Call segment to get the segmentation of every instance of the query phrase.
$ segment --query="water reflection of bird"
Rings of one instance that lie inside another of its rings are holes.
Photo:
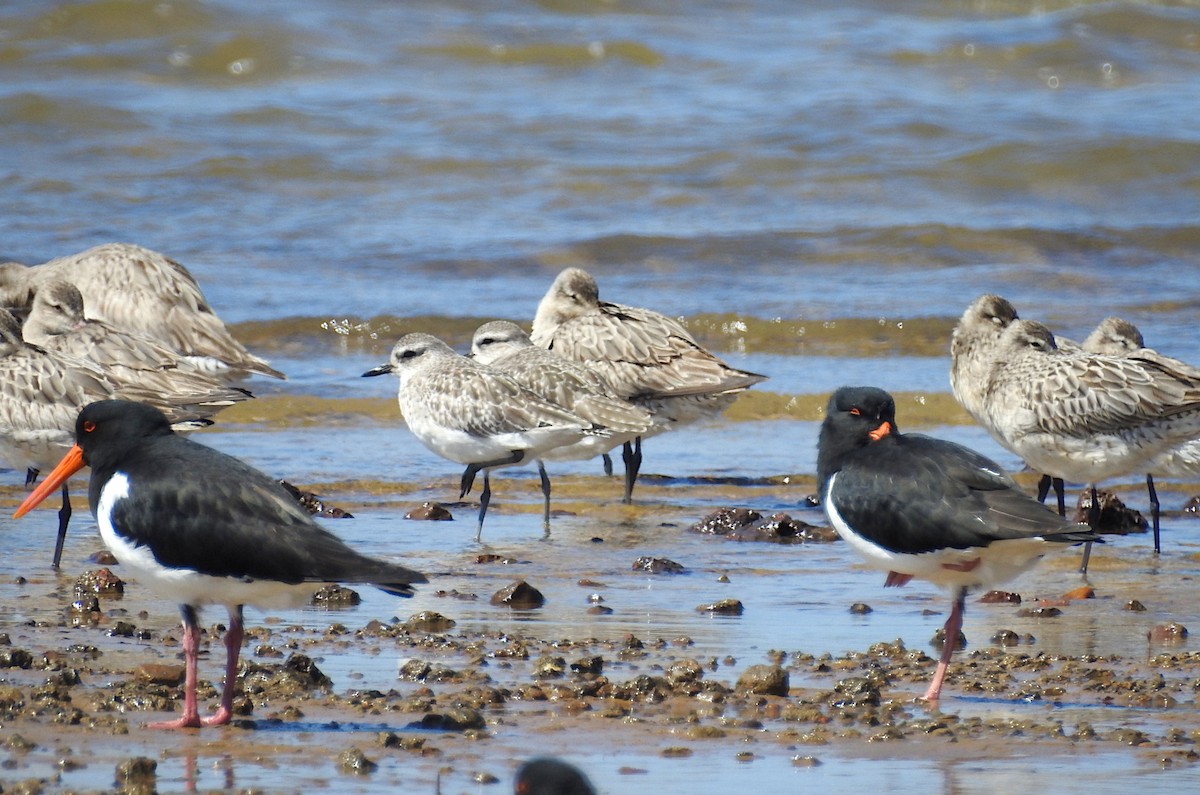
[[[544,498],[544,524],[548,533],[550,518],[550,483],[543,461],[586,460],[606,453],[613,448],[648,432],[657,421],[649,411],[617,396],[600,375],[580,364],[534,345],[526,331],[510,321],[491,321],[480,326],[473,336],[472,355],[475,360],[505,373],[524,387],[608,431],[606,435],[589,435],[572,444],[551,449],[541,454],[537,462]]]
[[[482,470],[484,479],[478,521],[477,541],[481,536],[483,523],[491,497],[489,470],[535,460],[553,448],[574,444],[591,435],[607,435],[607,431],[527,389],[506,374],[458,354],[443,341],[429,334],[411,333],[396,342],[388,362],[363,373],[364,377],[392,373],[399,377],[398,402],[406,423],[415,437],[432,452],[467,467],[460,482],[460,499],[469,492],[476,474]]]
[[[937,701],[949,662],[958,641],[968,588],[1000,584],[1032,566],[1055,541],[1073,543],[1095,540],[1097,536],[1070,523],[1021,491],[996,463],[963,446],[918,434],[900,434],[895,425],[895,403],[888,393],[873,387],[842,387],[831,396],[819,435],[818,478],[822,504],[832,526],[871,566],[888,572],[884,586],[902,586],[915,577],[951,588],[954,598],[946,623],[943,653],[923,699]]]
[[[580,268],[563,269],[540,302],[533,323],[532,342],[582,364],[601,375],[617,395],[647,408],[659,421],[648,432],[623,445],[625,468],[625,501],[629,503],[642,461],[641,440],[646,436],[718,414],[730,406],[738,394],[767,377],[733,368],[703,348],[678,322],[655,311],[601,301],[594,277]]]
[[[104,543],[134,580],[181,603],[186,678],[183,713],[177,720],[155,725],[164,729],[226,724],[231,720],[238,659],[243,638],[243,606],[295,606],[308,602],[322,583],[370,583],[395,596],[411,596],[413,583],[427,582],[419,572],[359,554],[317,523],[279,483],[241,461],[175,434],[162,412],[143,404],[126,401],[99,401],[80,411],[75,428],[75,443],[42,484],[16,510],[19,519],[83,466],[90,466],[89,501]],[[196,690],[200,633],[197,610],[204,605],[224,605],[229,611],[225,684],[218,710],[206,719],[199,717]]]

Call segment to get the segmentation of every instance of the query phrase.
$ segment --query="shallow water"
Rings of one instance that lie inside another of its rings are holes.
[[[457,471],[419,446],[400,424],[391,379],[360,379],[405,331],[434,331],[462,350],[479,322],[499,317],[527,323],[554,274],[569,264],[589,268],[607,300],[643,305],[680,317],[730,363],[772,376],[718,422],[650,440],[637,506],[614,506],[620,483],[600,480],[599,462],[555,464],[556,505],[569,511],[543,540],[536,477],[530,469],[498,473],[483,545],[529,561],[512,568],[548,584],[549,605],[520,618],[482,603],[447,603],[427,588],[405,604],[374,594],[339,619],[352,625],[427,608],[452,613],[461,625],[604,637],[690,635],[695,656],[734,657],[722,676],[762,660],[770,648],[837,653],[896,638],[925,649],[946,597],[925,585],[887,591],[840,546],[745,546],[682,531],[714,508],[732,503],[822,521],[802,500],[813,490],[816,429],[826,394],[843,383],[874,383],[898,394],[900,426],[955,439],[1020,468],[948,398],[946,346],[954,320],[979,292],[1000,292],[1022,312],[1077,340],[1110,313],[1135,321],[1155,348],[1199,363],[1200,132],[1190,120],[1200,85],[1200,11],[1171,3],[981,2],[859,3],[805,10],[782,0],[666,6],[637,0],[380,4],[122,0],[53,3],[17,1],[0,8],[0,172],[4,222],[0,256],[32,264],[112,240],[138,242],[183,261],[239,337],[290,375],[287,383],[252,381],[258,402],[235,408],[199,438],[351,509],[357,518],[330,524],[355,545],[435,573],[435,586],[490,594],[514,574],[475,565],[473,507],[456,508],[456,522],[429,526],[400,519],[414,503],[452,499]],[[795,770],[785,756],[738,763],[730,752],[669,761],[651,753],[636,763],[646,774],[620,777],[616,759],[589,759],[604,792],[662,792],[683,770],[720,792],[749,779],[781,790],[1026,791],[1037,780],[1122,792],[1145,784],[1182,789],[1192,771],[1159,772],[1132,754],[1021,760],[828,759],[821,767]],[[1145,629],[1165,619],[1196,623],[1192,594],[1200,543],[1194,518],[1169,517],[1163,557],[1152,558],[1145,536],[1118,540],[1119,566],[1101,550],[1091,578],[1102,598],[1072,607],[1071,621],[1035,622],[1004,606],[971,606],[965,630],[975,644],[1002,626],[1037,636],[1036,650],[1144,654]],[[0,632],[28,620],[14,576],[40,570],[50,551],[51,514],[46,510],[18,525],[0,516]],[[339,689],[360,681],[390,686],[396,659],[324,660]],[[239,762],[231,784],[202,764],[200,787],[292,787],[277,766]],[[1078,582],[1069,553],[1019,580],[1022,593],[1056,595]],[[80,572],[98,541],[79,511],[64,571]],[[692,573],[667,579],[628,571],[640,554],[665,554]],[[743,617],[699,619],[693,607],[733,592],[748,605]],[[571,584],[584,573],[604,583],[611,617],[586,616],[587,590]],[[182,788],[185,756],[165,757],[165,790]],[[1163,506],[1180,509],[1194,484],[1163,483]],[[163,626],[173,622],[174,607],[131,597]],[[1119,493],[1144,510],[1139,480],[1129,477]],[[323,627],[331,616],[311,610],[283,619]],[[1152,608],[1138,615],[1117,608],[1135,595]],[[851,602],[868,600],[876,612],[851,618]],[[448,791],[495,790],[454,778]]]

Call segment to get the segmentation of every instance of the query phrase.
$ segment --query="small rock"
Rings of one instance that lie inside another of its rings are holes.
[[[789,674],[780,666],[759,665],[747,667],[738,679],[734,690],[740,694],[767,695],[787,696],[789,689]]]
[[[157,762],[147,757],[135,757],[118,764],[116,768],[116,782],[128,791],[136,786],[140,792],[142,787],[149,787],[148,792],[153,792],[156,776]]]
[[[1021,600],[1020,594],[998,590],[990,590],[982,595],[978,601],[985,604],[1005,603],[1020,604]]]
[[[553,656],[544,656],[539,658],[534,662],[533,671],[534,678],[558,678],[562,677],[566,668],[566,662],[563,657]]]
[[[134,673],[135,678],[139,683],[160,685],[173,687],[183,684],[185,676],[185,669],[183,665],[149,663],[145,663],[138,666]]]
[[[1145,605],[1136,599],[1131,599],[1125,603],[1124,608],[1126,610],[1134,612],[1145,612],[1147,609]]]
[[[79,577],[74,586],[74,590],[77,595],[94,594],[101,596],[123,596],[125,583],[107,567],[87,572]]]
[[[1066,600],[1095,599],[1095,592],[1093,588],[1085,585],[1076,588],[1064,594],[1063,598]]]
[[[496,563],[506,565],[511,565],[519,562],[515,559],[510,557],[492,553],[485,553],[477,556],[475,560],[476,564],[491,564]]]
[[[1019,645],[1021,641],[1020,637],[1016,631],[1004,629],[996,632],[991,638],[992,642],[1005,647]]]
[[[453,521],[453,517],[451,513],[445,506],[440,503],[434,502],[426,502],[421,505],[407,512],[404,516],[404,519],[420,521]]]
[[[733,599],[726,599],[712,603],[699,605],[696,609],[699,612],[705,612],[722,615],[742,615],[744,612],[744,606],[739,600]]]
[[[435,611],[427,611],[412,615],[404,624],[405,628],[414,631],[437,633],[445,632],[457,625],[455,621]]]
[[[665,558],[659,558],[644,556],[636,559],[633,564],[632,570],[637,571],[644,571],[655,574],[681,574],[686,573],[686,568],[680,564]]]
[[[101,550],[94,553],[87,558],[88,562],[107,567],[120,564],[115,557],[109,550]]]
[[[867,603],[857,602],[850,606],[850,613],[858,615],[865,615],[874,611]]]
[[[378,768],[378,764],[370,759],[358,748],[351,748],[342,752],[338,758],[338,766],[343,772],[358,775],[366,775],[372,773]]]
[[[1153,643],[1170,644],[1181,643],[1188,637],[1188,631],[1185,626],[1177,622],[1169,622],[1169,623],[1157,625],[1148,633],[1149,640]]]
[[[76,627],[94,626],[101,622],[103,616],[97,596],[93,595],[83,595],[71,602],[66,611],[66,617],[68,625]]]
[[[703,666],[693,658],[673,661],[665,670],[664,677],[672,687],[676,687],[701,680],[703,676]]]
[[[943,649],[946,642],[945,630],[943,626],[936,631],[930,641],[930,645],[937,649]],[[955,650],[964,649],[967,647],[967,639],[964,633],[960,630],[956,641]]]
[[[1122,535],[1147,532],[1148,522],[1139,511],[1127,508],[1115,494],[1107,491],[1098,491],[1097,495],[1100,506],[1100,513],[1096,531],[1103,534],[1113,534]],[[1085,490],[1080,495],[1073,519],[1077,523],[1087,524],[1092,503],[1090,490]]]
[[[353,518],[352,514],[340,508],[326,505],[317,495],[312,492],[302,490],[284,480],[279,480],[280,485],[311,514],[327,518]]]
[[[823,763],[818,758],[810,756],[796,756],[791,760],[794,767],[810,768],[819,766]]]
[[[574,673],[590,674],[594,674],[598,675],[602,673],[604,664],[604,659],[600,656],[584,657],[570,664],[570,668]]]
[[[491,598],[491,604],[507,606],[516,610],[528,610],[542,607],[545,603],[545,597],[540,591],[523,580],[519,580],[496,592]]]
[[[459,731],[476,730],[485,728],[486,724],[481,713],[471,708],[460,706],[451,709],[445,713],[430,713],[423,716],[414,726],[418,728],[451,731]]]
[[[361,601],[360,595],[354,590],[335,584],[327,584],[316,591],[312,597],[311,604],[318,607],[336,608],[359,605]]]
[[[762,518],[761,514],[756,511],[745,508],[722,508],[710,514],[700,521],[688,528],[690,532],[718,535],[725,535],[734,530],[745,526]]]

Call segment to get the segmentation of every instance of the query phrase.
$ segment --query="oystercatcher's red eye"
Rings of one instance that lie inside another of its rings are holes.
[[[849,414],[856,416],[861,416],[861,412],[859,408],[855,407],[849,410]]]
[[[85,421],[82,427],[84,432],[89,433],[94,431],[96,427],[95,423],[91,421]]]

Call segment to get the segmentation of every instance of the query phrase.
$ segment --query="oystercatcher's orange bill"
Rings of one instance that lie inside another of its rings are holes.
[[[30,493],[16,510],[13,516],[18,519],[40,503],[48,496],[53,493],[69,478],[85,466],[82,449],[77,445],[73,445],[63,458],[34,491]]]
[[[886,421],[879,426],[879,427],[868,434],[873,441],[878,441],[891,433],[894,429],[892,423]]]

